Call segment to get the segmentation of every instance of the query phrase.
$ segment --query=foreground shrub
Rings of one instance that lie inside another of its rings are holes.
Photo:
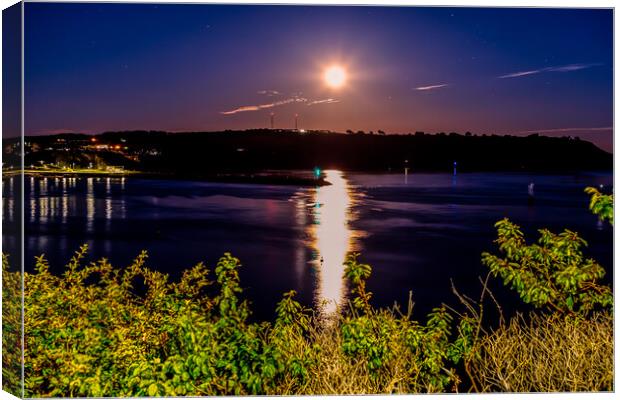
[[[114,269],[105,259],[81,268],[80,263],[86,252],[84,246],[72,260],[63,276],[51,275],[44,257],[37,258],[36,274],[25,274],[26,392],[28,396],[133,396],[243,394],[267,393],[290,374],[300,384],[304,383],[305,365],[310,362],[303,337],[307,318],[290,292],[278,306],[278,317],[275,324],[249,324],[246,319],[250,315],[248,304],[237,296],[241,291],[238,274],[239,260],[227,254],[220,259],[215,270],[216,282],[208,280],[208,270],[201,264],[185,272],[179,283],[169,283],[167,276],[145,267],[146,253],[142,253],[127,269]],[[213,297],[208,296],[206,289],[215,284],[220,289]]]
[[[456,314],[457,324],[453,325],[454,314],[445,306],[434,309],[424,324],[411,319],[412,302],[404,314],[399,308],[375,309],[365,283],[371,272],[370,266],[358,263],[356,254],[348,258],[345,273],[352,285],[353,298],[350,306],[342,315],[316,316],[294,300],[295,291],[287,292],[277,306],[274,322],[249,323],[250,306],[243,298],[238,274],[239,260],[227,254],[216,264],[214,281],[209,279],[210,272],[202,263],[185,272],[179,282],[168,282],[167,276],[146,268],[146,254],[142,253],[128,268],[115,269],[105,259],[81,267],[86,251],[84,246],[73,258],[62,276],[52,275],[44,258],[37,258],[35,274],[25,273],[25,390],[28,397],[103,396],[164,396],[238,394],[341,394],[408,393],[457,391],[461,379],[455,371],[464,367],[473,390],[490,391],[608,390],[612,383],[613,336],[611,313],[595,313],[590,317],[564,317],[560,314],[515,319],[489,333],[482,328],[482,316],[472,306],[469,314]],[[12,296],[19,292],[19,285],[4,287]],[[6,257],[2,267],[9,278],[19,273],[7,272]]]
[[[563,314],[571,314],[578,313],[584,315],[597,308],[613,306],[613,294],[608,286],[600,284],[600,280],[605,274],[605,270],[593,259],[585,258],[581,249],[587,243],[577,233],[567,230],[559,234],[555,234],[545,229],[539,230],[540,236],[538,243],[527,245],[519,226],[504,218],[496,224],[498,235],[496,242],[502,255],[498,256],[486,252],[482,254],[482,263],[489,267],[492,274],[503,279],[504,284],[517,291],[524,302],[535,306]]]
[[[451,348],[450,338],[452,317],[447,311],[445,307],[435,308],[424,326],[410,319],[412,304],[409,305],[407,314],[397,315],[396,310],[375,310],[370,304],[371,293],[366,291],[366,280],[370,275],[371,269],[370,265],[358,263],[356,253],[347,258],[345,274],[354,285],[352,292],[355,296],[353,300],[353,306],[341,321],[342,347],[344,355],[360,360],[370,374],[370,379],[378,393],[393,393],[441,392],[449,388],[450,384],[457,385],[459,381],[454,370],[450,368],[449,352]]]
[[[315,315],[294,300],[295,291],[287,292],[277,306],[274,322],[249,323],[250,306],[243,298],[238,273],[240,261],[227,253],[218,261],[212,281],[210,272],[202,263],[185,272],[179,282],[169,282],[167,275],[149,269],[146,265],[147,255],[143,251],[128,268],[116,269],[105,259],[82,266],[87,250],[85,245],[75,254],[62,276],[51,274],[46,258],[37,257],[35,272],[24,274],[25,334],[25,391],[27,397],[104,396],[146,396],[282,394],[408,393],[453,390],[458,382],[451,360],[450,326],[452,318],[443,306],[435,310],[424,325],[410,319],[411,306],[405,315],[397,309],[375,309],[369,304],[370,294],[364,290],[371,269],[352,256],[347,261],[347,277],[352,280],[356,296],[349,310],[327,318]],[[8,298],[19,295],[19,285],[6,286]],[[8,272],[6,257],[2,265],[7,278],[18,278],[17,273]]]
[[[598,215],[601,220],[605,221],[605,220],[609,221],[612,225],[614,224],[613,205],[614,198],[613,195],[606,195],[601,193],[595,188],[591,187],[587,187],[585,190],[586,193],[590,194],[591,197],[589,207],[594,214]]]
[[[2,389],[18,397],[23,396],[22,387],[22,325],[21,276],[21,271],[8,271],[8,258],[3,253],[2,258]]]

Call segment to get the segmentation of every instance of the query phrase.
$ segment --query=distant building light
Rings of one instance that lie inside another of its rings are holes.
[[[304,129],[300,129],[299,132],[302,133],[306,133],[306,130]]]

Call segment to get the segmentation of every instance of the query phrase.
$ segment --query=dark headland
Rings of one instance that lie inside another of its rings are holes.
[[[172,133],[153,131],[108,132],[96,135],[76,134],[64,134],[25,137],[25,167],[64,169],[130,170],[155,175],[163,175],[176,178],[238,181],[262,179],[268,184],[271,179],[259,171],[292,170],[307,171],[309,180],[315,168],[353,171],[392,172],[402,171],[407,167],[411,172],[436,171],[451,172],[456,161],[459,172],[518,172],[572,173],[586,171],[611,171],[613,167],[613,156],[587,141],[569,137],[548,137],[534,134],[526,137],[513,136],[459,134],[427,134],[420,132],[409,134],[338,133],[323,131],[307,131],[257,129],[241,131]],[[5,139],[3,147],[5,166],[19,162],[19,139]],[[286,183],[303,184],[306,177],[273,173]]]

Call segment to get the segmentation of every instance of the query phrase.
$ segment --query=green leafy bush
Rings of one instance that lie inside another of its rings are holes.
[[[26,396],[119,396],[209,394],[255,394],[268,392],[293,363],[303,364],[286,343],[289,339],[300,340],[304,330],[298,326],[303,312],[288,295],[278,309],[298,311],[295,321],[287,320],[284,310],[273,327],[269,324],[248,324],[249,311],[248,303],[239,299],[238,260],[227,254],[216,264],[216,283],[208,279],[208,270],[201,264],[185,272],[180,282],[170,283],[165,275],[145,267],[146,253],[142,253],[127,269],[114,269],[105,259],[81,268],[80,263],[87,250],[83,246],[69,264],[63,276],[52,275],[44,258],[37,258],[35,274],[25,274],[26,382]],[[219,292],[212,298],[205,296],[203,288],[218,284]],[[146,292],[139,295],[133,287],[141,280],[146,286]],[[299,367],[291,369],[303,375]]]
[[[350,254],[346,261],[345,275],[354,286],[352,290],[354,307],[344,318],[341,325],[342,335],[342,348],[345,355],[363,360],[373,378],[389,382],[391,378],[386,373],[395,359],[406,360],[403,367],[409,374],[401,378],[399,392],[435,392],[444,391],[450,383],[454,384],[459,383],[454,370],[449,368],[448,354],[450,347],[449,341],[452,317],[444,307],[436,308],[428,317],[427,324],[421,325],[416,321],[409,320],[410,313],[398,317],[394,311],[373,309],[369,302],[373,293],[366,291],[366,281],[371,275],[371,266],[357,262],[358,254]]]
[[[585,192],[591,195],[590,206],[589,204],[590,209],[593,213],[597,215],[603,220],[607,220],[613,225],[614,218],[613,209],[613,195],[607,195],[600,193],[597,189],[592,187],[585,188]]]
[[[581,249],[587,243],[577,233],[567,230],[559,234],[555,234],[545,229],[539,230],[540,237],[537,243],[529,245],[525,242],[524,236],[519,227],[506,218],[496,223],[498,234],[497,243],[502,256],[493,255],[487,252],[482,254],[482,263],[489,267],[492,274],[501,277],[504,283],[517,291],[524,302],[539,307],[563,314],[586,314],[598,307],[608,307],[613,305],[613,297],[610,287],[598,283],[606,271],[593,259],[585,258]]]
[[[83,266],[88,247],[83,246],[70,261],[62,275],[51,274],[45,257],[37,257],[35,272],[24,274],[25,330],[25,393],[29,397],[101,396],[160,396],[250,394],[402,393],[443,391],[459,382],[449,358],[451,317],[444,307],[436,309],[422,325],[395,309],[374,309],[369,302],[370,294],[365,289],[371,267],[358,263],[355,254],[347,260],[347,276],[355,287],[354,307],[327,320],[314,314],[294,300],[295,291],[286,292],[277,306],[274,322],[249,323],[250,305],[243,298],[238,271],[242,264],[228,253],[217,262],[213,275],[202,263],[186,271],[178,282],[170,282],[167,275],[148,269],[146,252],[141,253],[128,268],[113,268],[105,258]],[[19,295],[20,285],[5,285],[5,298]],[[5,283],[18,278],[17,273],[9,272],[4,258]]]
[[[22,276],[20,271],[9,271],[8,266],[8,257],[3,254],[2,259],[2,353],[2,389],[18,397],[23,396],[22,379],[22,307],[21,294]]]

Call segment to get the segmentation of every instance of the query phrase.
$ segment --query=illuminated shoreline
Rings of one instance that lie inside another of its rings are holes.
[[[2,174],[3,179],[22,175],[26,176],[45,177],[56,177],[60,178],[67,177],[125,177],[129,176],[144,179],[154,179],[188,181],[201,181],[223,183],[256,184],[275,185],[293,185],[305,187],[327,186],[331,184],[322,176],[318,178],[307,176],[293,174],[263,173],[259,172],[255,173],[219,174],[173,174],[154,172],[133,171],[129,170],[115,171],[91,169],[69,170],[65,171],[61,170],[49,170],[27,169],[25,170],[4,170]]]

